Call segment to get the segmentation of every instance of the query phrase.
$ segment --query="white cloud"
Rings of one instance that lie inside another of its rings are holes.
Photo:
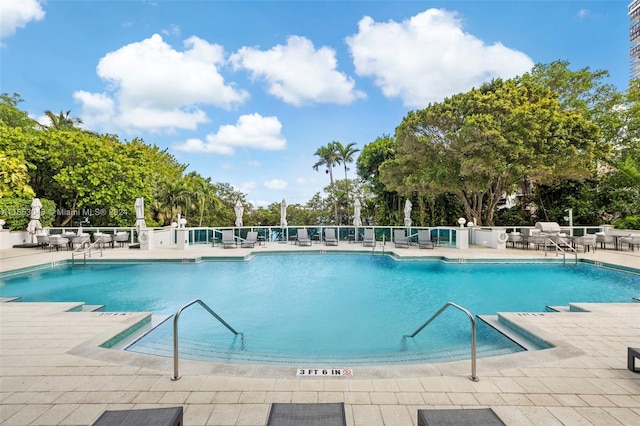
[[[217,132],[207,135],[205,143],[199,139],[191,139],[181,144],[174,145],[173,148],[180,151],[195,152],[205,152],[226,155],[234,154],[236,148],[250,148],[264,150],[280,150],[285,148],[286,140],[281,134],[282,125],[277,117],[263,117],[258,113],[240,116],[235,125],[221,125]]]
[[[174,24],[171,24],[168,29],[164,28],[163,28],[161,32],[163,34],[167,36],[179,36],[181,35],[181,31],[179,26]]]
[[[265,180],[264,185],[267,189],[274,190],[283,190],[287,188],[287,183],[285,180],[279,179],[271,179],[273,180],[266,181]]]
[[[249,194],[251,191],[257,187],[257,185],[255,181],[249,181],[247,182],[243,182],[239,184],[233,184],[234,189],[245,194]]]
[[[98,95],[80,91],[73,95],[83,106],[83,120],[90,126],[85,114],[90,118],[97,116],[106,119],[110,113],[114,126],[129,130],[145,130],[153,132],[170,132],[177,128],[195,130],[198,125],[209,121],[207,115],[197,105],[209,105],[229,109],[247,99],[248,93],[226,83],[217,69],[225,63],[223,48],[195,37],[184,40],[184,50],[179,52],[163,41],[160,35],[156,34],[148,39],[127,45],[105,55],[99,62],[97,68],[97,75],[109,84],[108,92]],[[98,111],[95,106],[85,102],[97,96],[111,99],[113,103],[102,102],[106,110]]]
[[[364,17],[359,23],[359,33],[346,38],[358,75],[372,77],[385,96],[401,98],[407,107],[424,107],[430,102],[440,101],[449,96],[477,87],[495,77],[510,78],[530,70],[534,63],[527,55],[497,43],[489,45],[472,35],[464,32],[462,24],[456,13],[440,9],[429,9],[400,23],[392,21],[377,23],[370,17]]]
[[[577,15],[579,19],[583,19],[585,18],[590,14],[590,10],[588,9],[580,9],[577,14]]]
[[[261,162],[256,160],[252,160],[247,162],[247,165],[251,167],[259,167],[263,164]]]
[[[2,0],[0,3],[0,38],[4,38],[13,35],[17,29],[25,27],[29,22],[42,20],[45,16],[45,13],[41,6],[41,3],[37,0]]]
[[[355,89],[355,84],[353,79],[338,71],[335,50],[325,46],[315,49],[311,41],[303,37],[292,36],[287,39],[287,46],[277,45],[266,51],[261,51],[255,48],[243,47],[229,58],[235,69],[243,68],[249,71],[254,79],[264,79],[268,85],[268,92],[287,103],[297,106],[307,103],[326,103],[349,104],[359,98],[365,97],[364,93]]]

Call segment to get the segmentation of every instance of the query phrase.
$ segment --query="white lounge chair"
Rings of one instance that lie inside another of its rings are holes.
[[[308,235],[308,233],[306,229],[299,229],[297,235],[297,241],[298,245],[302,246],[305,245],[311,246],[312,244],[311,240]]]
[[[427,230],[419,230],[418,233],[418,244],[419,248],[429,248],[433,249],[434,245],[432,241],[430,236],[430,232]]]
[[[325,244],[328,245],[338,245],[338,241],[335,234],[335,229],[331,228],[327,228],[326,230],[325,228]]]
[[[223,248],[235,248],[237,245],[234,235],[232,230],[226,230],[222,231],[222,244]]]
[[[408,248],[409,246],[409,242],[405,235],[405,231],[403,230],[394,230],[394,241],[395,247],[400,248],[398,247]]]
[[[364,231],[363,243],[363,247],[374,247],[376,243],[375,238],[374,229],[372,228],[366,228]]]
[[[245,240],[241,242],[241,247],[244,248],[254,248],[257,241],[257,234],[259,234],[255,231],[249,231]]]

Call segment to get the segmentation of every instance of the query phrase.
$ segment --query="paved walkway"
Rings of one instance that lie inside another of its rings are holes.
[[[469,381],[469,361],[409,366],[355,368],[353,377],[325,378],[296,378],[295,368],[262,366],[236,366],[188,361],[181,361],[182,379],[172,382],[172,361],[168,359],[101,348],[100,344],[144,318],[148,313],[69,312],[77,303],[0,303],[0,423],[4,425],[90,425],[106,410],[183,406],[185,410],[184,425],[265,425],[271,402],[345,402],[348,425],[416,425],[418,409],[491,407],[508,425],[640,425],[640,375],[626,369],[627,346],[640,346],[640,304],[576,304],[573,308],[586,312],[568,312],[531,314],[503,313],[503,317],[554,345],[553,349],[522,353],[478,360],[478,382]],[[108,249],[103,252],[103,259],[185,259],[206,256],[246,256],[253,250],[201,246],[182,250],[167,248],[147,252],[127,249]],[[543,251],[511,249],[499,251],[479,247],[463,251],[450,248],[437,248],[433,250],[393,249],[389,245],[385,248],[403,256],[444,256],[451,259],[497,258],[541,261],[545,257]],[[0,250],[1,271],[57,262],[71,258],[69,252],[53,252],[31,249]],[[579,256],[598,262],[640,268],[640,252],[600,250]],[[343,243],[334,248],[317,245],[309,247],[271,243],[257,247],[252,251],[316,250],[364,250],[360,245]]]

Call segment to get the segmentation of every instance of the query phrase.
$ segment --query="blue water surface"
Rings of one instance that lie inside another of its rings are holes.
[[[401,262],[383,256],[329,254],[261,255],[247,262],[221,261],[192,264],[140,264],[65,266],[7,278],[0,285],[0,296],[21,296],[23,301],[75,301],[93,305],[104,304],[107,311],[149,311],[160,314],[174,314],[179,307],[194,299],[201,299],[234,328],[244,333],[243,343],[197,305],[185,310],[180,318],[181,357],[237,363],[318,363],[379,364],[436,361],[468,358],[470,351],[470,327],[468,318],[460,311],[449,309],[413,339],[402,338],[414,331],[446,302],[452,301],[465,307],[474,314],[494,314],[498,312],[541,312],[548,305],[566,305],[571,302],[629,302],[640,294],[640,276],[581,264],[577,266],[529,264],[448,264],[430,261]],[[490,356],[522,350],[508,339],[479,322],[478,327],[478,356]],[[130,350],[170,356],[172,347],[171,320],[132,346]]]

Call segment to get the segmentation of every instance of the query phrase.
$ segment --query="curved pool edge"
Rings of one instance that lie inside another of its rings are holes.
[[[272,250],[265,252],[250,252],[233,256],[198,256],[178,258],[113,258],[87,259],[83,264],[101,265],[128,264],[196,264],[206,262],[221,262],[230,261],[247,262],[258,256],[283,255],[316,255],[320,254],[333,255],[372,255],[369,250],[331,250],[311,249],[303,251],[284,251]],[[418,261],[437,262],[448,264],[561,264],[566,263],[561,259],[556,257],[552,258],[545,257],[541,258],[511,258],[507,257],[495,258],[456,257],[445,255],[419,256],[399,254],[394,251],[388,251],[384,253],[377,253],[376,256],[385,256],[395,261],[402,262],[414,262]],[[44,262],[20,268],[0,271],[0,279],[31,272],[72,265],[82,266],[70,259]],[[585,258],[577,258],[578,264],[584,264],[634,274],[640,275],[640,268]]]
[[[315,368],[324,369],[352,369],[354,378],[362,379],[366,378],[371,379],[404,378],[424,376],[469,376],[471,372],[471,359],[464,360],[430,363],[359,366],[319,364],[307,365],[302,364],[286,366],[263,364],[234,364],[180,359],[179,367],[181,376],[198,375],[210,375],[255,378],[283,378],[295,379],[297,370],[302,368],[307,369]],[[559,312],[535,317],[518,315],[524,313],[499,313],[522,329],[549,344],[552,348],[481,358],[477,359],[478,377],[505,368],[516,368],[566,359],[582,355],[583,351],[563,339],[559,339],[548,333],[545,329],[535,325],[530,321],[542,318],[548,319],[577,314],[573,312]],[[173,375],[173,358],[104,348],[102,342],[112,339],[114,335],[125,333],[132,324],[130,320],[107,332],[103,333],[71,349],[68,353],[99,361],[108,362],[160,371],[168,375]],[[622,304],[589,304],[617,306]]]

